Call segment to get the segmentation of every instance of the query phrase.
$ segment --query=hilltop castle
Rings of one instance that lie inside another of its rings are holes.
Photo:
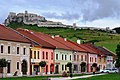
[[[65,26],[60,22],[55,22],[46,20],[45,17],[35,14],[31,13],[28,13],[26,10],[25,13],[19,13],[17,14],[13,12],[10,12],[7,18],[7,20],[6,18],[4,24],[7,25],[11,23],[12,22],[19,22],[17,23],[24,22],[22,23],[27,24],[30,25],[28,24],[35,25],[36,25],[40,27],[44,26],[49,27],[67,27]]]
[[[7,18],[7,20],[6,18],[4,23],[6,26],[12,22],[16,22],[20,23],[21,22],[28,25],[37,25],[39,27],[63,27],[74,28],[75,30],[78,29],[85,29],[96,30],[111,31],[114,33],[117,33],[114,31],[109,29],[109,27],[103,28],[88,27],[84,27],[76,26],[76,23],[73,23],[73,25],[67,25],[60,23],[62,22],[57,22],[46,20],[45,17],[35,14],[31,13],[28,13],[26,10],[25,13],[17,13],[19,14],[12,12],[10,12]]]

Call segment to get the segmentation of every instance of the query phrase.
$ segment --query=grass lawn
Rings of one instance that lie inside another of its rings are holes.
[[[80,79],[82,78],[78,79],[73,79],[76,80],[120,80],[120,74],[115,73],[113,74],[109,74],[98,76],[96,76],[88,78],[84,78]]]
[[[57,75],[53,76],[41,76],[29,77],[17,77],[5,78],[0,78],[0,80],[47,80],[47,78],[54,77],[61,77],[61,75]],[[78,76],[87,75],[89,74],[73,74],[73,76]]]

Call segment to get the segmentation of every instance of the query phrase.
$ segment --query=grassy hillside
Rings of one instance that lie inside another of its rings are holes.
[[[21,27],[22,28],[30,29],[32,30],[41,32],[52,35],[59,35],[63,37],[65,37],[70,40],[76,42],[76,41],[78,38],[81,39],[81,43],[86,42],[96,42],[94,43],[100,46],[104,46],[113,52],[115,52],[116,46],[120,41],[120,35],[118,34],[112,34],[107,32],[95,30],[87,30],[79,29],[75,30],[70,28],[60,28],[56,27],[58,28],[46,27],[38,27],[35,25],[27,25],[20,23],[14,23],[16,22],[12,23],[9,25],[8,26],[13,28],[14,29]]]

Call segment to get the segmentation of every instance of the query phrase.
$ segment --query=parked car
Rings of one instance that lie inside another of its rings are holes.
[[[101,73],[118,73],[118,69],[116,68],[111,68],[113,69],[108,69],[100,70]]]

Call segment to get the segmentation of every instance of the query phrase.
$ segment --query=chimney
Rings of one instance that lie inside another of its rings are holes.
[[[81,44],[81,42],[79,38],[77,41],[78,44]]]
[[[55,37],[60,37],[60,35],[55,35]]]
[[[64,41],[67,41],[67,38],[64,38]]]
[[[54,38],[54,36],[50,36],[53,38]]]

